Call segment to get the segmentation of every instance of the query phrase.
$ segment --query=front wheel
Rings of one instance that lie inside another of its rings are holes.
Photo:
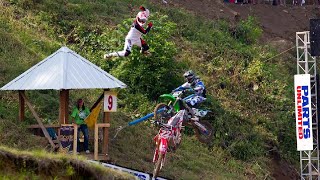
[[[195,132],[195,134],[198,140],[202,143],[208,144],[212,141],[214,133],[213,130],[212,125],[207,121],[200,121],[192,123],[193,124],[193,128]],[[198,125],[195,124],[198,123]]]
[[[154,116],[155,120],[160,122],[163,123],[167,123],[171,117],[172,117],[174,113],[172,108],[171,108],[167,105],[163,103],[159,103],[159,105],[158,103],[154,110]]]
[[[160,152],[159,151],[159,155],[157,160],[155,166],[153,173],[153,178],[156,179],[159,174],[159,172],[163,164],[163,159],[164,155]]]

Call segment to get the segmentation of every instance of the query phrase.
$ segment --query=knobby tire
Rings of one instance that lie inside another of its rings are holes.
[[[157,104],[157,105],[154,110],[154,118],[156,121],[160,121],[162,123],[167,123],[169,119],[173,116],[172,112],[171,115],[167,114],[167,112],[163,111],[165,112],[158,113],[156,112],[160,109],[164,107],[167,107],[169,109],[168,105],[164,103],[161,103]],[[163,119],[164,116],[163,115],[167,116],[165,117],[167,118]]]
[[[157,176],[159,175],[160,168],[161,170],[161,165],[163,160],[163,156],[164,156],[159,150],[159,155],[156,163],[155,166],[153,173],[153,177],[154,179],[158,177]]]
[[[193,128],[195,132],[195,134],[198,140],[202,143],[208,144],[212,141],[213,137],[214,134],[212,125],[207,121],[199,121],[199,123],[206,127],[206,128],[209,132],[209,134],[208,135],[204,135],[201,131],[197,126],[198,125],[193,124],[194,128]]]

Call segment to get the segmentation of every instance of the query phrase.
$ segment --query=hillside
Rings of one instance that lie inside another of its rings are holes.
[[[134,179],[134,177],[127,173],[117,171],[112,169],[102,168],[101,166],[91,163],[86,162],[84,157],[68,157],[64,155],[54,155],[52,154],[48,155],[48,153],[44,151],[18,151],[8,148],[0,146],[0,179],[47,179],[45,178],[53,179],[92,179],[98,180],[102,179],[111,180],[116,180],[114,179],[122,180],[126,179],[127,180]]]
[[[293,50],[281,56],[275,56],[281,51],[294,46],[295,31],[303,31],[308,29],[308,18],[317,16],[316,7],[277,7],[264,4],[259,5],[212,4],[216,1],[204,0],[198,2],[190,0],[171,0],[167,5],[155,0],[150,1],[142,0],[135,1],[129,0],[66,1],[40,0],[1,0],[0,17],[0,87],[64,45],[75,51],[126,83],[128,88],[119,92],[119,112],[112,114],[111,138],[114,134],[116,127],[127,123],[152,111],[160,94],[169,92],[183,82],[181,75],[185,69],[193,69],[204,81],[207,87],[208,99],[205,106],[213,111],[213,115],[208,117],[215,130],[215,139],[208,145],[201,144],[188,130],[183,136],[183,143],[175,153],[169,153],[167,164],[159,175],[175,179],[298,179],[299,155],[295,148],[294,112],[292,90],[296,65],[295,54]],[[120,165],[149,172],[153,169],[152,159],[154,147],[152,139],[157,131],[146,122],[126,129],[110,145],[110,161]],[[152,11],[150,19],[154,24],[152,31],[145,37],[151,48],[151,57],[140,56],[138,48],[134,50],[128,58],[115,58],[111,61],[102,60],[103,53],[122,49],[125,35],[141,3]],[[15,92],[0,92],[0,138],[0,143],[17,149],[42,148],[34,145],[34,139],[28,139],[28,132],[19,127],[20,133],[10,132],[12,124],[21,124],[16,120],[18,99]],[[59,104],[58,91],[29,91],[28,95],[34,104],[42,119],[56,123],[58,115],[56,110]],[[88,104],[92,103],[101,92],[97,90],[71,91],[70,104],[78,97],[84,97]],[[28,111],[27,119],[22,125],[36,123]],[[240,14],[241,21],[234,19],[234,10]]]
[[[296,36],[295,32],[309,31],[310,26],[309,21],[311,19],[316,19],[320,18],[320,10],[318,6],[308,5],[303,7],[290,5],[284,6],[274,6],[267,3],[254,4],[239,4],[221,3],[215,0],[202,0],[201,3],[191,0],[169,0],[169,6],[172,6],[186,9],[196,15],[208,19],[214,19],[216,20],[221,19],[225,20],[234,25],[240,20],[243,20],[250,16],[256,17],[263,32],[262,36],[259,40],[260,43],[270,45],[277,49],[278,54],[291,48],[295,45]],[[276,162],[280,159],[276,157],[273,165],[275,170],[273,176],[277,179],[292,179],[296,178],[297,172],[299,170],[292,170],[290,166],[285,162]],[[295,59],[294,52],[295,54],[295,48],[289,53],[283,54],[281,59],[294,63],[296,63],[289,59]],[[238,17],[234,16],[236,12],[240,16]],[[153,0],[154,3],[160,3],[156,0]],[[278,172],[277,169],[283,169]]]

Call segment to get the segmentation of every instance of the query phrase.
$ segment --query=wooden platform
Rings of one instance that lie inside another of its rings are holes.
[[[80,155],[85,157],[89,160],[95,160],[94,157],[94,153],[92,152],[89,154],[84,153],[86,152],[79,152],[81,153],[76,156],[79,156]],[[98,154],[98,159],[96,160],[101,161],[107,161],[109,160],[109,156],[108,156],[104,154]]]

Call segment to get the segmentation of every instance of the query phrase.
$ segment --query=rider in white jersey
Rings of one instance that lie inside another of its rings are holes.
[[[138,45],[141,49],[141,53],[148,54],[148,50],[149,48],[146,42],[141,38],[142,34],[147,34],[153,26],[152,22],[148,22],[148,26],[145,30],[143,27],[145,24],[150,14],[149,10],[142,6],[140,6],[140,10],[141,10],[137,15],[125,39],[125,43],[123,51],[115,52],[103,55],[105,59],[116,56],[121,57],[129,56],[131,52],[133,44],[134,45]]]

